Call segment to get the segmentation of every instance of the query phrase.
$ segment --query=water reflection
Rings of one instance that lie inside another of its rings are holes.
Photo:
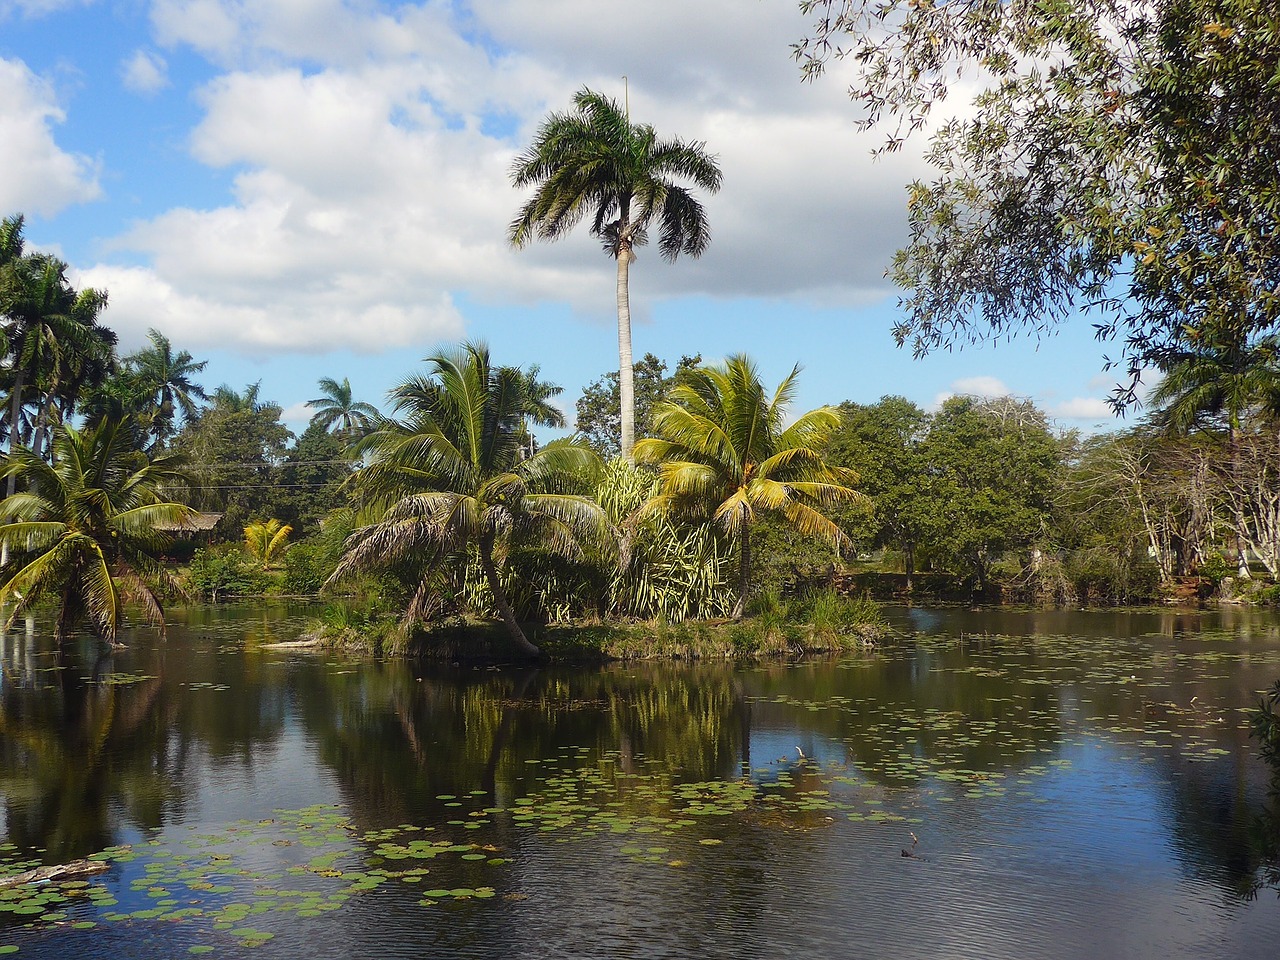
[[[1255,758],[1242,712],[1280,672],[1280,634],[1256,614],[922,611],[895,613],[915,634],[880,651],[833,662],[469,670],[272,649],[299,629],[291,612],[193,610],[163,644],[142,633],[114,658],[55,662],[35,628],[5,637],[0,707],[0,793],[8,842],[57,863],[146,836],[181,838],[180,827],[235,839],[234,820],[265,823],[253,857],[299,866],[311,855],[270,834],[279,808],[338,801],[349,871],[391,870],[409,827],[453,840],[458,854],[430,861],[430,875],[345,903],[320,939],[295,917],[278,918],[280,956],[295,954],[299,936],[317,957],[360,952],[481,956],[535,955],[555,930],[575,930],[574,956],[749,955],[783,926],[795,951],[838,957],[858,938],[869,956],[1193,956],[1206,945],[1175,923],[1153,924],[1148,952],[1118,938],[1133,920],[1113,905],[1142,902],[1150,917],[1210,916],[1223,937],[1213,955],[1238,956],[1259,930],[1280,936],[1280,913],[1247,902],[1259,883],[1276,885],[1280,827],[1267,802],[1270,774]],[[430,885],[494,890],[490,900],[423,908],[418,901]],[[46,931],[38,941],[50,956],[66,956],[67,943]],[[992,916],[1011,928],[983,943]],[[901,903],[916,904],[918,931],[904,920]],[[120,884],[143,867],[118,866]]]

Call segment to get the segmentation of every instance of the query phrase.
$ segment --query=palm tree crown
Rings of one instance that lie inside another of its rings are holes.
[[[1186,347],[1171,352],[1159,366],[1165,375],[1152,393],[1151,402],[1160,412],[1159,418],[1169,427],[1182,432],[1199,426],[1205,417],[1225,417],[1230,432],[1238,434],[1243,417],[1251,411],[1280,412],[1280,336],[1271,334],[1251,340],[1241,337],[1198,338]]]
[[[427,358],[429,375],[407,379],[390,394],[400,420],[385,419],[358,447],[372,456],[369,465],[357,476],[358,489],[381,519],[353,534],[334,580],[362,570],[415,561],[430,568],[465,556],[467,546],[476,546],[496,607],[514,642],[526,655],[539,653],[522,632],[502,587],[498,568],[505,553],[517,541],[535,542],[544,548],[570,555],[577,554],[579,538],[603,530],[603,512],[592,501],[569,492],[576,477],[589,478],[598,464],[592,450],[579,440],[554,441],[523,460],[519,432],[525,418],[538,415],[541,398],[529,395],[529,376],[517,368],[492,366],[487,346],[470,344]],[[434,583],[425,577],[409,608],[408,619],[418,619],[431,603]]]
[[[191,354],[184,350],[175,355],[169,340],[157,330],[149,329],[148,336],[152,345],[124,359],[132,395],[147,406],[151,419],[151,432],[158,444],[174,435],[178,413],[187,421],[195,419],[199,409],[196,401],[207,401],[209,397],[201,385],[194,381],[193,375],[205,370],[208,361],[195,362]]]
[[[691,370],[671,391],[655,412],[654,429],[658,436],[640,441],[635,450],[637,462],[659,464],[659,492],[647,508],[662,513],[712,519],[739,544],[739,600],[734,616],[742,616],[750,589],[750,533],[759,513],[777,512],[801,534],[824,537],[838,544],[846,542],[845,534],[821,511],[861,496],[847,485],[855,479],[851,471],[826,464],[820,451],[841,420],[838,409],[824,406],[804,414],[789,426],[784,426],[785,413],[794,395],[799,366],[768,396],[754,364],[745,355],[734,355],[720,365]]]
[[[630,458],[634,439],[634,394],[629,305],[628,270],[634,248],[647,243],[650,224],[657,223],[659,251],[665,260],[673,261],[682,253],[699,257],[709,245],[710,231],[704,208],[682,180],[714,194],[720,187],[722,175],[714,157],[705,151],[705,143],[659,139],[651,125],[634,123],[616,101],[583,87],[575,96],[573,112],[551,114],[537,130],[532,146],[513,163],[511,174],[515,187],[535,187],[534,193],[508,227],[508,242],[520,249],[534,239],[555,240],[569,233],[589,212],[592,235],[600,239],[606,252],[616,259],[623,456]]]
[[[141,454],[142,434],[130,420],[108,419],[84,432],[64,425],[55,434],[52,466],[22,446],[10,454],[4,473],[25,482],[26,490],[0,501],[0,537],[14,551],[9,564],[0,574],[0,602],[15,602],[10,622],[44,597],[56,597],[60,605],[56,636],[65,641],[76,624],[86,618],[99,637],[113,641],[122,621],[125,601],[139,603],[148,621],[163,626],[163,609],[146,576],[164,576],[151,556],[168,542],[164,531],[191,521],[195,513],[190,507],[162,499],[162,485],[182,480],[178,458],[160,457],[149,461]]]
[[[21,434],[22,409],[29,402],[27,392],[34,387],[41,402],[32,429],[32,443],[38,454],[54,421],[55,402],[62,397],[68,407],[85,382],[100,382],[114,366],[115,333],[96,322],[107,301],[106,294],[90,288],[77,292],[66,278],[67,265],[57,258],[43,254],[30,254],[13,259],[5,268],[6,278],[0,308],[11,353],[12,377],[9,411],[10,446]]]
[[[335,433],[346,443],[350,443],[371,430],[380,417],[378,410],[370,404],[355,401],[349,379],[344,377],[341,384],[331,377],[320,378],[318,385],[324,396],[308,401],[306,405],[316,410],[310,422]]]

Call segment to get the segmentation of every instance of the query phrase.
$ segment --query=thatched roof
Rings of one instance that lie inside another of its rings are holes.
[[[197,512],[186,521],[172,524],[157,524],[157,530],[168,533],[194,533],[211,531],[224,515],[220,513]]]

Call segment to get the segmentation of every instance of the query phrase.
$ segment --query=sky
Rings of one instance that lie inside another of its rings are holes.
[[[290,427],[301,433],[320,377],[349,378],[357,398],[383,407],[387,390],[438,348],[466,338],[488,342],[496,363],[540,366],[542,379],[560,384],[569,421],[581,389],[618,365],[613,264],[583,225],[568,239],[514,250],[505,243],[506,227],[527,195],[511,186],[509,168],[549,111],[566,109],[583,85],[614,97],[664,136],[704,142],[723,170],[723,188],[703,198],[713,234],[704,256],[665,263],[653,247],[641,248],[631,270],[634,354],[654,353],[673,369],[682,355],[749,354],[772,385],[800,364],[800,408],[900,394],[931,410],[952,393],[1030,397],[1065,429],[1098,430],[1121,426],[1104,402],[1116,380],[1083,317],[1044,340],[1024,338],[914,358],[890,336],[899,298],[883,272],[907,237],[905,184],[928,175],[921,142],[888,157],[871,157],[884,135],[860,132],[838,66],[816,83],[803,83],[789,48],[808,32],[795,0],[475,0],[395,4],[366,0],[0,0],[0,215],[25,214],[28,245],[62,255],[76,285],[105,289],[110,301],[102,320],[119,334],[122,353],[140,348],[152,327],[207,364],[204,385],[261,383],[261,396],[281,404]]]

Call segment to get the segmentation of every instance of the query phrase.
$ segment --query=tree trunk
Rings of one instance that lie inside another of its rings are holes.
[[[750,524],[744,524],[741,535],[740,546],[739,581],[739,597],[732,615],[734,620],[741,620],[745,614],[751,584],[750,575]]]
[[[51,386],[50,392],[40,410],[32,435],[32,452],[37,459],[41,457],[52,430],[54,397]]]
[[[634,257],[629,242],[619,246],[617,257],[617,284],[616,297],[619,351],[620,435],[621,457],[632,463],[635,434],[635,414],[634,373],[629,302],[629,264]]]
[[[74,629],[82,614],[82,605],[73,585],[76,578],[77,571],[70,572],[69,581],[62,594],[60,608],[55,624],[55,641],[60,651],[68,649],[72,642]]]
[[[1238,578],[1243,579],[1251,579],[1246,555],[1245,538],[1243,534],[1245,519],[1236,497],[1235,510],[1235,543],[1237,555]],[[1239,491],[1241,476],[1240,451],[1241,444],[1238,417],[1233,413],[1230,424],[1229,440],[1231,449],[1230,454],[1233,486]]]
[[[494,562],[492,552],[493,545],[492,536],[481,537],[479,549],[482,566],[501,618],[518,650],[527,656],[536,658],[541,656],[541,652],[537,646],[530,642],[523,632],[507,599]]]
[[[14,381],[10,414],[9,433],[9,448],[11,454],[21,442],[19,427],[22,405],[22,396],[24,385],[23,371],[17,370],[14,374]],[[11,496],[16,492],[16,479],[15,475],[9,475],[6,486],[6,497]]]
[[[915,546],[914,541],[905,541],[904,546],[906,584],[906,591],[908,595],[912,594],[914,586],[915,560]]]

